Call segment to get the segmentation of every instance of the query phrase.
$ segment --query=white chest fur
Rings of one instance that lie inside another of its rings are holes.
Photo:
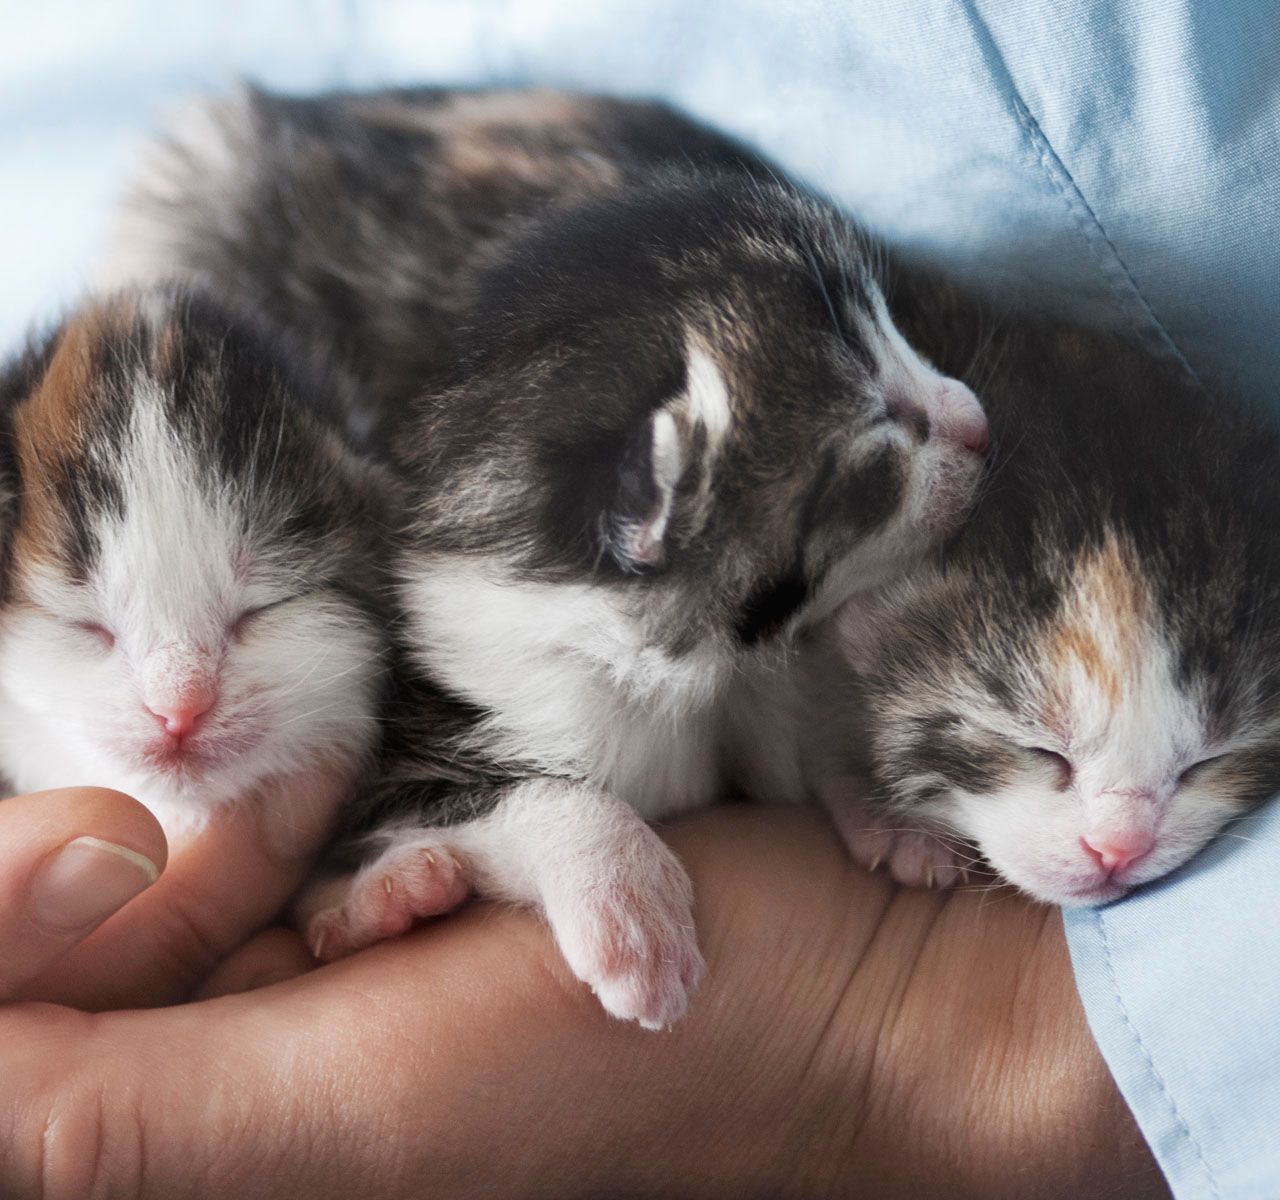
[[[723,762],[730,743],[748,743],[757,706],[741,698],[745,680],[741,664],[709,647],[678,656],[644,643],[637,626],[608,589],[578,585],[534,583],[501,578],[491,564],[436,557],[421,559],[404,593],[414,619],[418,658],[436,680],[492,713],[477,735],[494,756],[529,763],[549,774],[577,777],[609,789],[649,820],[715,801],[725,788]]]

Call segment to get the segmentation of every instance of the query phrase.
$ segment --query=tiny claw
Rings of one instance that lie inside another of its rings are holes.
[[[385,876],[383,882],[384,890],[387,895],[391,895],[393,892],[393,883],[390,876]]]
[[[876,854],[878,855],[873,856],[869,865],[869,870],[874,873],[880,869],[884,861],[883,856]]]
[[[931,890],[936,887],[936,877],[935,868],[929,867],[926,871],[926,888]]]
[[[311,949],[313,955],[317,960],[322,959],[326,941],[326,933],[322,929],[315,937],[312,944]]]
[[[423,856],[430,864],[435,865],[435,855],[428,849],[424,848],[421,852]]]

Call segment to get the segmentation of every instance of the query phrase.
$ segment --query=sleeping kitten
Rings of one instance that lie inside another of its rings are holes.
[[[444,743],[438,718],[421,728],[423,750],[399,763],[376,797],[364,847],[377,855],[313,906],[312,931],[323,954],[344,953],[457,903],[470,887],[542,908],[570,964],[612,1012],[657,1027],[679,1017],[700,969],[683,870],[644,822],[718,799],[730,772],[755,792],[796,793],[792,758],[771,752],[771,732],[750,722],[751,694],[784,674],[795,637],[854,593],[906,569],[962,515],[979,474],[986,429],[972,396],[927,368],[883,319],[883,303],[830,216],[788,191],[697,179],[638,188],[543,226],[483,282],[461,381],[420,405],[410,467],[420,495],[401,589],[416,660],[429,680],[470,705],[471,718]],[[835,327],[809,258],[830,266],[828,296],[843,318]]]
[[[1109,901],[1185,862],[1228,823],[1280,789],[1280,443],[1270,423],[1223,396],[1209,394],[1175,366],[1121,340],[1024,317],[995,335],[983,387],[997,447],[990,480],[974,515],[939,562],[886,593],[876,610],[866,605],[843,614],[836,664],[814,652],[820,732],[812,748],[819,790],[858,858],[886,865],[904,883],[953,883],[977,850],[1001,875],[1043,901],[1073,906]],[[978,308],[923,278],[904,288],[898,315],[943,362],[957,367],[979,342]]]
[[[87,300],[48,336],[0,370],[0,540],[5,558],[0,617],[0,775],[21,791],[94,783],[130,792],[156,814],[173,844],[231,805],[256,805],[266,839],[289,856],[313,857],[330,834],[339,806],[373,757],[387,647],[373,598],[385,549],[386,487],[383,472],[353,455],[339,432],[338,407],[328,388],[298,373],[261,323],[187,291],[159,289]]]
[[[453,95],[430,93],[281,102],[253,95],[213,111],[214,142],[186,140],[133,210],[152,223],[118,261],[183,264],[229,292],[281,262],[282,299],[295,329],[340,327],[348,305],[356,314],[347,351],[391,395],[416,375],[425,389],[406,421],[400,453],[417,497],[400,571],[411,651],[423,678],[407,681],[395,707],[383,778],[353,813],[352,838],[334,853],[335,876],[302,901],[315,951],[331,958],[456,906],[471,889],[540,907],[570,965],[612,1013],[656,1028],[680,1017],[701,971],[685,871],[645,822],[717,800],[731,782],[758,796],[802,797],[793,728],[761,725],[758,698],[786,686],[797,639],[854,595],[896,578],[936,545],[965,513],[981,471],[988,427],[973,393],[928,366],[891,322],[864,237],[851,222],[733,145],[659,107],[534,94]],[[218,240],[196,235],[177,197],[197,197],[201,229],[221,230]],[[339,189],[346,222],[308,220]]]

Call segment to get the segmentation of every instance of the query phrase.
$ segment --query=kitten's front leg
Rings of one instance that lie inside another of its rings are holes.
[[[657,1029],[680,1019],[704,970],[692,919],[692,885],[675,855],[629,806],[600,789],[565,780],[536,777],[506,788],[486,815],[453,825],[403,827],[379,839],[385,848],[352,876],[319,884],[301,902],[310,942],[324,958],[333,958],[403,931],[416,918],[436,915],[456,907],[473,887],[479,894],[536,906],[543,912],[572,971],[593,989],[608,1013]]]

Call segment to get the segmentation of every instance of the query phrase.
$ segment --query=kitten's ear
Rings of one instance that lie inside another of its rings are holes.
[[[623,571],[636,574],[650,573],[662,569],[667,559],[667,541],[676,488],[684,471],[685,456],[676,419],[668,408],[655,411],[630,438],[618,466],[614,497],[602,519],[602,534],[605,549]]]
[[[617,469],[615,494],[603,521],[605,549],[625,572],[650,573],[661,569],[668,559],[677,488],[687,471],[693,470],[695,481],[681,503],[681,532],[695,533],[709,513],[713,466],[726,440],[733,417],[727,383],[704,341],[691,331],[686,334],[682,389],[652,415],[630,438]]]

